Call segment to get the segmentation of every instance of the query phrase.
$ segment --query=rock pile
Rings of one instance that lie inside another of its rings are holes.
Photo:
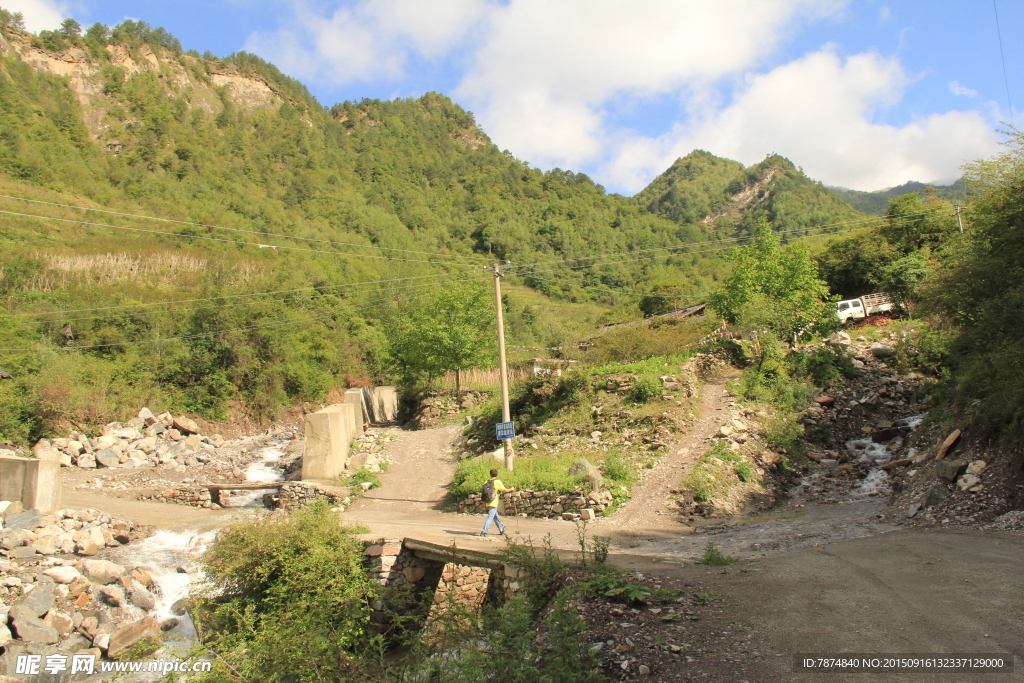
[[[1,503],[4,524],[0,536],[0,548],[5,559],[0,559],[0,648],[5,652],[0,659],[0,674],[15,672],[16,657],[22,654],[107,656],[114,657],[142,639],[161,640],[161,628],[176,625],[157,622],[156,609],[160,590],[147,567],[130,567],[94,556],[101,550],[127,544],[140,535],[140,531],[128,522],[111,517],[97,510],[63,510],[44,516],[37,511],[15,511],[19,504]]]
[[[137,417],[126,423],[114,422],[104,426],[99,436],[93,438],[78,432],[71,432],[67,438],[58,438],[51,441],[42,440],[33,448],[37,458],[58,460],[64,467],[95,468],[120,468],[162,467],[184,472],[187,468],[211,461],[209,451],[224,446],[226,441],[221,435],[205,436],[200,434],[200,428],[194,420],[183,416],[173,416],[167,412],[156,415],[147,408],[143,408]]]

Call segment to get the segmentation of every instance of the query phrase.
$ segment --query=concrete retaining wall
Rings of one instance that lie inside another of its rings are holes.
[[[25,510],[36,509],[43,513],[51,513],[61,508],[62,486],[59,460],[43,460],[12,457],[0,457],[0,500],[20,501]]]
[[[366,387],[350,389],[344,393],[345,402],[328,406],[305,417],[305,447],[302,466],[302,480],[332,483],[345,471],[353,471],[363,464],[361,458],[349,456],[349,442],[363,434],[367,424],[393,421],[397,415],[397,395],[394,387]]]
[[[342,412],[341,404],[334,404],[314,413],[306,415],[304,428],[305,444],[301,475],[303,480],[317,480],[333,483],[342,472],[346,471],[348,464],[348,454],[350,438]]]

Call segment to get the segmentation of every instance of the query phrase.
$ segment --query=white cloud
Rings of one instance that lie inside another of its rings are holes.
[[[949,89],[952,94],[958,96],[964,96],[972,98],[978,97],[979,93],[975,90],[962,85],[956,81],[949,82]]]
[[[913,81],[897,59],[866,53],[840,59],[831,45],[768,71],[767,62],[794,32],[810,21],[844,21],[851,0],[649,0],[633,4],[612,0],[289,0],[290,19],[279,30],[251,34],[245,46],[298,78],[332,87],[360,81],[406,87],[420,62],[445,59],[465,70],[448,75],[462,80],[452,96],[474,113],[495,144],[538,167],[584,168],[611,188],[636,192],[677,158],[697,147],[751,164],[776,150],[827,183],[871,190],[911,180],[934,181],[953,179],[961,162],[994,152],[996,136],[984,115],[969,110],[937,113],[900,125],[877,124],[879,112],[898,105]],[[635,112],[640,119],[648,102],[679,101],[676,123],[662,136],[643,136],[614,123]],[[953,81],[949,86],[954,95],[975,96],[975,92]],[[894,13],[880,6],[879,21],[892,21]]]
[[[284,27],[272,32],[257,32],[249,36],[244,49],[266,57],[291,74],[313,81],[334,85],[375,79],[396,80],[403,76],[406,63],[413,58],[431,58],[444,55],[451,47],[462,42],[471,26],[477,22],[486,8],[488,0],[362,0],[340,6],[325,14],[303,0],[293,3],[294,16]]]
[[[9,11],[23,13],[26,28],[31,32],[36,33],[41,30],[52,30],[58,28],[64,19],[70,15],[68,10],[69,4],[52,0],[4,0],[2,6]]]
[[[602,105],[612,98],[641,97],[684,89],[701,92],[715,80],[747,70],[773,52],[797,18],[830,15],[844,8],[846,0],[720,0],[714,3],[653,0],[637,5],[611,0],[513,0],[503,7],[492,7],[487,19],[486,38],[455,95],[470,106],[495,142],[540,165],[579,163],[595,158],[602,148],[602,129],[597,123]],[[550,116],[557,125],[544,125]]]
[[[775,150],[803,167],[810,177],[832,184],[870,191],[911,181],[949,181],[956,177],[963,161],[997,152],[997,136],[980,113],[955,111],[933,114],[902,126],[873,123],[873,116],[878,110],[898,103],[909,80],[897,60],[870,53],[856,55],[844,61],[828,49],[808,55],[764,74],[753,76],[728,107],[708,112],[656,139],[639,137],[624,140],[602,173],[635,191],[677,158],[698,147],[751,165]]]

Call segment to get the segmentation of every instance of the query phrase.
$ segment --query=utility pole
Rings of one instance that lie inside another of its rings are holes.
[[[493,269],[494,275],[495,298],[500,374],[500,386],[502,405],[502,422],[511,422],[509,403],[508,380],[503,320],[503,310],[500,285],[500,281],[502,277],[499,264],[495,264]],[[504,438],[504,466],[509,472],[513,471],[514,465],[514,458],[511,439]]]
[[[950,215],[954,215],[958,218],[959,230],[962,235],[964,231],[961,215],[961,213],[964,207],[954,204],[955,213]]]

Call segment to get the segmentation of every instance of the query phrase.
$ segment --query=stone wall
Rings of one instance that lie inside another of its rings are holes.
[[[267,506],[287,510],[293,510],[304,507],[312,503],[316,498],[325,498],[334,507],[344,509],[351,501],[348,488],[298,481],[284,483],[280,489],[276,492],[271,491],[270,505]]]
[[[204,486],[192,485],[183,485],[173,489],[166,489],[150,497],[140,496],[140,500],[152,499],[162,502],[173,503],[210,509],[220,509],[220,505],[213,503],[210,489]]]
[[[523,490],[503,495],[500,504],[500,513],[504,515],[518,514],[532,517],[574,519],[593,519],[612,503],[612,497],[609,491],[600,491],[589,493],[577,492],[565,494],[554,491],[543,491]],[[488,508],[479,495],[475,493],[469,495],[457,504],[457,512],[485,514]]]

